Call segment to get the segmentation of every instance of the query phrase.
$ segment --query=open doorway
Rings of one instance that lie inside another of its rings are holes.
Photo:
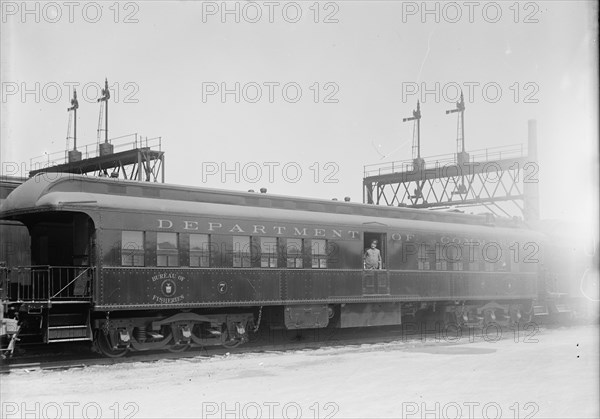
[[[95,260],[95,227],[93,221],[87,214],[63,211],[43,213],[43,217],[32,220],[29,226],[31,234],[31,258],[32,266],[23,271],[22,285],[29,287],[23,289],[23,293],[29,292],[30,299],[68,300],[81,298],[86,299],[91,295],[92,283]]]
[[[364,232],[363,253],[366,253],[367,249],[372,248],[372,244],[375,240],[375,248],[378,249],[381,257],[381,267],[374,267],[374,262],[372,259],[371,264],[367,264],[363,267],[366,269],[386,269],[387,264],[386,251],[386,234],[384,233]]]
[[[387,268],[386,235],[387,234],[383,233],[364,232],[363,244],[365,249],[364,268],[362,272],[363,295],[390,295],[390,289],[389,272]],[[378,263],[377,257],[373,257],[378,253],[380,257],[380,262]]]

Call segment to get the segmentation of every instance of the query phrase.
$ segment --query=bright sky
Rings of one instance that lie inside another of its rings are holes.
[[[412,123],[402,123],[421,99],[422,156],[456,152],[456,117],[444,112],[454,107],[457,84],[466,94],[466,148],[472,150],[527,142],[527,119],[538,120],[541,207],[542,217],[597,223],[598,181],[598,10],[595,2],[580,1],[494,2],[394,2],[390,1],[290,2],[51,2],[2,1],[1,58],[2,84],[1,157],[3,174],[10,175],[34,156],[65,150],[71,85],[79,85],[78,144],[95,143],[98,120],[97,88],[107,77],[112,90],[109,137],[135,133],[150,137],[162,136],[166,158],[166,182],[242,190],[266,188],[273,193],[326,198],[350,196],[353,201],[362,201],[363,165],[411,158]],[[232,91],[222,97],[223,88]]]

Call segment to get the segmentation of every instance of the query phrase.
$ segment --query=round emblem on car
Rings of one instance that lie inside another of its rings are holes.
[[[172,297],[176,292],[176,286],[175,282],[169,279],[166,280],[161,283],[161,290],[164,296],[167,297]]]

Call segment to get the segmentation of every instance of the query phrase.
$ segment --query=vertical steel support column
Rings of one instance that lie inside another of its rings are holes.
[[[539,185],[537,177],[532,176],[529,180],[526,178],[532,167],[539,174],[537,146],[537,120],[528,120],[528,160],[522,169],[524,178],[524,218],[528,221],[534,221],[539,220],[540,216],[539,209]]]

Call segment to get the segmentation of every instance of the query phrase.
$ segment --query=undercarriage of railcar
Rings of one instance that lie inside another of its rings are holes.
[[[110,357],[122,356],[129,351],[141,351],[165,349],[174,352],[182,351],[192,346],[198,346],[202,347],[220,345],[227,347],[235,347],[247,341],[254,327],[254,314],[247,312],[217,312],[207,313],[188,310],[172,310],[163,312],[144,311],[128,312],[116,312],[94,313],[105,316],[93,319],[94,340],[96,348],[103,354]]]
[[[443,327],[451,325],[460,328],[479,328],[492,324],[502,327],[509,327],[517,323],[525,324],[532,319],[533,309],[532,302],[527,300],[489,301],[450,301],[376,302],[329,304],[300,304],[219,308],[210,309],[200,308],[162,309],[95,311],[91,299],[70,300],[42,299],[25,301],[21,298],[7,305],[7,317],[19,323],[12,335],[4,337],[3,347],[9,355],[19,339],[22,343],[49,343],[71,341],[91,341],[95,350],[108,357],[119,357],[131,352],[158,350],[177,352],[193,347],[223,346],[232,348],[249,341],[260,327],[276,330],[304,330],[328,328],[352,328],[402,325],[409,328],[426,328],[425,323],[435,321]],[[17,284],[25,293],[32,285]]]

